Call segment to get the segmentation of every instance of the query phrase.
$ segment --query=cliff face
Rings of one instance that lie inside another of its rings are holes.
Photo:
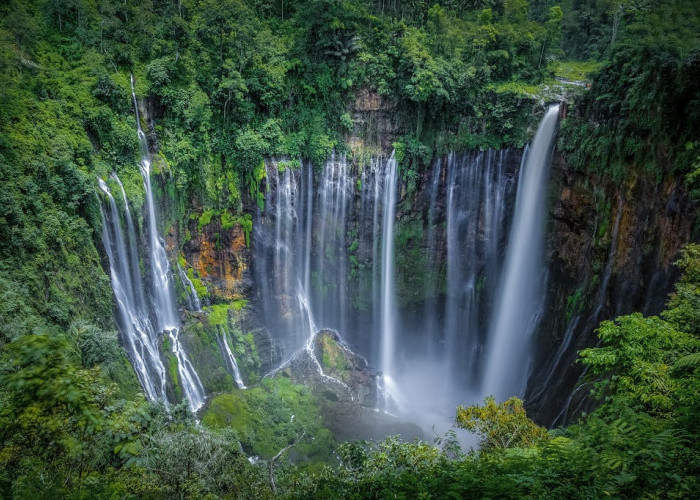
[[[545,311],[535,338],[535,352],[525,399],[528,410],[538,423],[550,426],[566,424],[591,405],[586,385],[576,389],[584,368],[576,362],[578,350],[596,344],[595,330],[601,321],[639,310],[647,315],[659,313],[679,274],[673,265],[681,247],[692,238],[696,210],[679,181],[671,176],[658,180],[650,173],[637,173],[620,183],[573,169],[562,155],[555,153],[550,184],[547,251],[548,284]],[[279,364],[284,351],[274,331],[265,330],[259,286],[252,270],[260,265],[250,247],[250,228],[217,214],[205,221],[199,213],[182,224],[172,226],[166,237],[172,262],[183,256],[185,270],[197,285],[206,288],[205,304],[243,307],[231,315],[229,333],[247,353],[260,376]],[[396,296],[406,325],[443,325],[446,319],[441,316],[448,300],[447,251],[448,158],[439,158],[412,179],[401,177],[396,216]],[[363,199],[356,193],[349,202],[353,216],[346,243],[350,249],[347,286],[351,342],[362,352],[370,354],[377,341],[368,327],[372,314],[372,242],[361,237],[372,232],[372,217],[360,217]],[[393,114],[395,104],[368,90],[360,91],[351,110],[354,128],[348,140],[354,151],[389,154],[394,139],[404,132]],[[521,153],[512,149],[503,160],[503,173],[511,184],[504,201],[507,214],[512,213]],[[462,255],[461,260],[472,260],[479,286],[484,286],[486,277],[484,254]],[[492,295],[481,291],[478,299],[482,305],[476,328],[483,330],[492,305]],[[504,253],[511,220],[506,215],[497,246],[499,255]],[[151,148],[158,149],[151,116],[156,112],[149,107],[141,111],[148,121]],[[488,240],[481,221],[474,226],[480,240]],[[255,203],[244,199],[245,211],[255,213]],[[196,329],[188,328],[187,335],[197,338]],[[432,341],[437,344],[445,341],[437,335]],[[433,322],[424,321],[428,310]],[[415,335],[404,329],[408,337]]]
[[[404,131],[396,117],[396,103],[387,98],[380,95],[375,90],[364,88],[357,92],[356,98],[351,109],[353,124],[353,130],[347,142],[353,150],[362,150],[372,145],[377,146],[387,155],[391,152],[393,140]]]
[[[658,182],[649,174],[637,173],[619,184],[605,178],[591,178],[572,169],[560,154],[554,158],[550,190],[551,204],[548,237],[549,281],[546,312],[536,336],[536,353],[525,399],[531,414],[539,423],[550,426],[565,424],[590,407],[587,386],[576,387],[584,369],[575,362],[579,350],[597,344],[595,330],[600,322],[636,311],[649,315],[658,314],[679,275],[673,264],[682,246],[691,240],[695,210],[681,184],[670,176]]]
[[[246,297],[251,294],[251,283],[249,275],[249,265],[250,253],[246,243],[245,232],[243,226],[235,223],[232,227],[224,228],[219,217],[215,217],[208,223],[199,229],[197,219],[188,221],[187,230],[188,237],[182,247],[188,265],[192,267],[200,279],[205,283],[210,294],[214,298],[227,301]]]
[[[617,184],[608,179],[593,178],[572,169],[561,155],[555,155],[549,192],[550,200],[547,249],[548,273],[547,306],[535,339],[535,355],[525,400],[530,413],[539,423],[550,426],[565,424],[591,405],[586,387],[576,389],[584,368],[575,362],[578,350],[596,344],[595,330],[600,322],[635,311],[653,315],[660,311],[678,275],[673,265],[683,244],[691,240],[695,209],[678,181],[670,177],[658,182],[641,174]],[[273,367],[282,355],[274,334],[261,327],[264,320],[259,317],[259,295],[251,271],[255,264],[242,224],[223,225],[220,217],[216,216],[202,226],[199,219],[188,220],[183,235],[171,230],[169,241],[173,257],[179,247],[193,275],[208,289],[210,303],[229,303],[242,299],[247,301],[247,314],[237,315],[242,332],[253,331],[262,374]],[[422,321],[427,307],[441,311],[444,307],[447,234],[445,189],[431,202],[431,169],[426,169],[411,192],[403,188],[397,211],[397,241],[401,241],[401,250],[396,252],[397,291],[402,313],[409,323]],[[367,292],[351,278],[348,290],[365,308],[373,306],[360,300]],[[361,242],[356,253],[360,261],[371,267],[371,245]],[[504,168],[515,184],[520,155],[514,153]],[[362,352],[371,352],[373,339],[357,334],[354,343]],[[446,159],[439,159],[437,165],[440,186],[446,183]],[[362,308],[353,313],[360,324],[369,312]],[[506,201],[511,213],[514,190]],[[490,309],[489,297],[484,296],[483,303]],[[488,318],[484,313],[478,321],[482,325]],[[430,224],[433,228],[431,244],[428,235]],[[480,270],[485,264],[477,259],[476,265]],[[503,240],[498,248],[503,252],[506,244]],[[504,231],[506,235],[510,223],[507,219]],[[358,219],[360,225],[372,222]]]

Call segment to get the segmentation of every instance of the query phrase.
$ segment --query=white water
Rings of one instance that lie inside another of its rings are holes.
[[[132,97],[136,115],[137,131],[141,153],[140,168],[144,183],[146,199],[146,216],[147,230],[149,237],[149,259],[151,271],[151,291],[154,304],[155,317],[158,330],[167,332],[171,342],[171,348],[178,361],[178,373],[184,398],[188,401],[192,411],[196,411],[204,405],[205,394],[202,384],[179,339],[180,320],[175,307],[172,275],[166,252],[159,235],[156,220],[155,205],[152,192],[150,174],[151,164],[146,137],[141,127],[137,101],[134,90],[133,74],[131,80]]]
[[[124,218],[126,222],[127,230],[126,234],[129,254],[129,262],[131,274],[131,278],[134,285],[134,302],[144,308],[146,305],[139,263],[138,240],[129,205],[123,185],[116,173],[112,173],[111,178],[116,181],[120,188],[124,207]]]
[[[520,174],[513,225],[510,233],[504,275],[496,298],[494,315],[491,323],[482,393],[503,400],[515,395],[522,396],[526,385],[531,347],[531,336],[539,321],[544,290],[544,234],[546,190],[552,146],[558,122],[559,106],[554,104],[548,110],[539,126]]]
[[[396,332],[395,274],[394,263],[394,225],[396,213],[397,167],[393,151],[391,156],[384,166],[384,187],[382,253],[381,308],[381,317],[380,368],[383,374],[385,395],[389,397],[397,393],[393,377],[395,376]]]
[[[444,344],[441,360],[445,379],[457,381],[455,385],[468,387],[471,391],[477,389],[481,380],[483,368],[483,349],[487,336],[487,327],[482,318],[489,315],[494,289],[500,278],[502,267],[502,254],[499,250],[506,222],[506,201],[508,193],[512,191],[513,180],[504,174],[504,161],[509,155],[491,150],[457,158],[455,154],[450,154],[447,163],[446,229],[447,289],[445,308]]]
[[[220,342],[223,346],[235,381],[239,389],[246,389],[241,373],[234,355],[229,345],[226,335],[221,335]]]
[[[186,291],[189,309],[196,312],[201,312],[202,310],[201,301],[194,286],[194,285],[185,272],[177,262],[177,266],[180,279],[185,290]]]
[[[341,332],[353,349],[365,354],[381,371],[379,407],[403,415],[417,422],[419,413],[449,425],[456,405],[480,401],[482,388],[518,375],[519,385],[511,395],[522,393],[530,350],[527,339],[507,366],[495,371],[490,361],[514,346],[513,340],[493,340],[503,330],[501,299],[513,277],[505,279],[506,268],[513,269],[514,253],[523,248],[530,257],[530,289],[523,288],[527,280],[520,275],[517,288],[524,298],[516,324],[523,325],[525,339],[530,337],[542,312],[544,262],[521,243],[523,230],[516,227],[532,217],[526,178],[542,141],[536,139],[529,154],[530,162],[522,161],[517,203],[515,193],[520,152],[509,150],[450,155],[446,161],[436,161],[417,189],[427,228],[425,232],[410,228],[410,224],[398,226],[397,209],[400,187],[395,158],[370,160],[369,165],[347,163],[345,157],[335,155],[327,161],[315,185],[310,164],[303,164],[301,169],[280,171],[268,162],[266,206],[258,215],[254,226],[253,261],[265,323],[274,338],[284,344],[283,367],[302,349],[308,349],[317,329],[330,328]],[[421,288],[410,290],[411,278],[404,275],[406,264],[429,266]],[[410,293],[424,295],[408,307],[399,307]],[[544,216],[542,207],[537,230],[542,235]],[[509,226],[511,234],[508,261],[505,257]],[[538,193],[535,203],[544,206],[544,194]],[[399,263],[403,281],[396,283]],[[431,428],[427,417],[420,422],[427,429]],[[396,240],[411,247],[395,248]],[[543,124],[550,122],[551,109]],[[552,143],[548,139],[545,154]]]
[[[150,319],[143,297],[142,285],[138,265],[138,256],[129,255],[129,248],[135,247],[133,229],[127,233],[129,238],[128,243],[124,240],[118,207],[107,185],[102,179],[98,179],[99,187],[108,198],[109,206],[109,217],[101,205],[103,228],[103,243],[109,259],[112,288],[116,299],[123,344],[128,354],[138,378],[149,400],[165,400],[166,373],[158,349],[159,339]],[[125,198],[125,215],[127,219],[127,225],[131,225],[128,204]]]

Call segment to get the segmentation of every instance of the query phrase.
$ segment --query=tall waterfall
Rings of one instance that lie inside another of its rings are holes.
[[[176,310],[173,289],[173,277],[166,253],[158,233],[155,208],[150,177],[151,161],[146,137],[141,127],[137,101],[134,90],[133,75],[131,79],[132,97],[136,115],[137,131],[141,153],[140,168],[144,183],[146,202],[145,224],[149,238],[148,248],[149,252],[150,276],[149,290],[152,297],[154,313],[153,318],[157,332],[167,332],[171,345],[172,352],[176,357],[178,364],[178,373],[183,393],[193,411],[198,410],[204,404],[205,392],[200,380],[179,338],[180,319]]]
[[[269,162],[266,167],[267,189],[265,208],[257,214],[253,235],[254,268],[261,308],[268,327],[281,343],[287,357],[304,345],[317,328],[333,328],[356,345],[376,340],[369,310],[374,295],[380,296],[379,279],[374,285],[373,274],[380,276],[383,207],[386,202],[385,186],[394,185],[394,199],[396,182],[386,183],[384,178],[387,172],[396,177],[396,160],[374,160],[368,165],[353,168],[344,155],[332,155],[315,178],[313,166],[307,162],[292,166],[287,162]],[[355,215],[359,207],[368,218],[359,221]],[[378,266],[373,273],[372,256]],[[358,291],[365,302],[359,304]],[[361,322],[365,328],[357,328]]]
[[[548,110],[541,122],[528,152],[519,179],[513,225],[510,233],[504,275],[498,293],[489,336],[487,360],[482,391],[502,400],[514,395],[522,395],[525,388],[531,348],[531,336],[538,323],[542,310],[545,279],[544,252],[544,237],[546,190],[552,149],[558,121],[559,105],[553,105]]]
[[[384,166],[383,181],[384,190],[382,236],[382,266],[381,289],[381,337],[380,350],[381,362],[380,367],[383,372],[384,391],[387,396],[397,397],[395,384],[396,326],[396,303],[394,257],[394,228],[396,209],[397,171],[397,163],[393,152],[391,156]]]
[[[262,310],[268,330],[283,344],[286,358],[302,347],[316,327],[337,329],[346,341],[382,370],[387,407],[396,410],[401,403],[430,405],[441,397],[451,413],[455,405],[464,402],[465,392],[478,389],[483,369],[482,357],[495,288],[500,278],[509,217],[512,208],[516,170],[520,157],[518,151],[489,151],[473,154],[450,154],[446,161],[434,161],[418,200],[424,206],[429,226],[419,243],[426,268],[415,271],[429,275],[425,290],[412,291],[425,294],[419,309],[399,309],[397,290],[397,261],[407,249],[397,248],[398,166],[395,158],[370,160],[367,164],[350,165],[344,156],[331,156],[315,179],[310,163],[293,168],[268,162],[266,207],[258,213],[254,226],[253,261]]]
[[[108,211],[101,206],[103,225],[103,243],[109,259],[111,280],[117,305],[122,341],[146,395],[150,400],[165,399],[166,372],[160,357],[158,335],[150,319],[146,303],[143,299],[143,288],[139,271],[135,242],[135,234],[125,196],[125,217],[127,224],[127,241],[124,240],[118,207],[106,183],[99,178],[99,186],[108,199]]]
[[[481,376],[483,347],[486,339],[486,327],[483,318],[490,309],[493,297],[492,289],[500,278],[502,257],[500,251],[505,233],[507,196],[512,189],[512,177],[508,177],[504,170],[504,162],[509,152],[492,150],[457,159],[453,153],[448,158],[447,167],[446,236],[447,249],[446,256],[447,289],[445,309],[445,334],[444,353],[446,377],[452,378],[473,389],[477,387]]]
[[[374,158],[365,163],[349,163],[343,155],[335,155],[315,169],[308,163],[267,161],[265,206],[255,216],[253,244],[253,264],[261,311],[271,335],[282,344],[285,359],[304,346],[317,327],[336,329],[346,342],[381,370],[385,408],[401,412],[404,408],[447,423],[456,405],[480,400],[486,390],[500,396],[521,394],[526,380],[530,338],[541,314],[544,292],[543,233],[547,164],[557,121],[557,106],[547,112],[531,147],[524,152],[507,150],[456,154],[434,161],[407,195],[407,186],[399,179],[396,158]]]

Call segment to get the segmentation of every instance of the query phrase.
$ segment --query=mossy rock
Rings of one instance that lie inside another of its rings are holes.
[[[204,412],[203,424],[212,428],[233,428],[245,453],[269,459],[290,443],[294,442],[305,432],[305,437],[289,453],[290,458],[298,462],[316,462],[329,460],[334,443],[331,432],[324,427],[318,400],[307,387],[296,384],[286,377],[280,376],[273,378],[266,378],[258,386],[245,390],[237,390],[214,397]]]
[[[322,353],[323,367],[332,371],[337,374],[342,374],[347,371],[351,367],[347,358],[346,354],[343,349],[331,335],[326,334],[318,336],[318,345],[320,346]]]

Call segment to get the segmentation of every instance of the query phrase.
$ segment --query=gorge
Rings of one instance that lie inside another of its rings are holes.
[[[315,183],[313,164],[270,159],[265,165],[264,203],[253,222],[251,266],[255,275],[255,287],[246,299],[258,301],[263,322],[284,364],[312,340],[318,329],[332,329],[382,372],[377,382],[384,401],[376,403],[384,409],[426,424],[426,430],[437,423],[421,413],[430,409],[446,423],[456,405],[495,393],[501,401],[524,392],[531,355],[531,337],[543,312],[545,271],[542,253],[546,183],[560,106],[549,107],[531,147],[524,149],[521,169],[507,171],[506,163],[522,155],[518,152],[494,151],[463,155],[450,154],[446,160],[434,160],[422,207],[408,207],[409,212],[428,212],[428,225],[419,243],[425,264],[430,268],[425,290],[406,290],[413,295],[411,309],[400,311],[397,304],[394,224],[396,219],[398,179],[397,164],[393,151],[388,159],[371,158],[368,165],[351,165],[344,155],[329,158]],[[149,235],[150,296],[147,303],[135,258],[137,242],[125,194],[124,215],[129,230],[123,235],[118,210],[105,182],[99,178],[100,188],[109,197],[111,227],[103,209],[105,248],[109,249],[115,296],[122,296],[123,281],[138,292],[116,302],[122,316],[122,335],[148,398],[176,402],[177,398],[166,397],[164,360],[169,354],[157,351],[165,333],[174,355],[178,378],[171,381],[195,412],[203,406],[205,390],[179,338],[180,321],[173,309],[173,281],[179,276],[187,302],[180,305],[198,313],[200,301],[193,284],[177,262],[178,274],[173,274],[158,233],[150,185],[150,155],[134,98],[148,216],[142,234]],[[236,360],[224,335],[217,340],[239,388],[246,388]],[[152,323],[143,313],[152,307],[154,325],[141,334],[142,325]],[[419,310],[425,323],[413,324]],[[441,214],[436,200],[446,200]],[[442,263],[436,250],[446,249]],[[146,369],[145,353],[153,366]]]
[[[580,2],[573,0],[378,1],[370,0],[154,0],[150,2],[11,0],[0,5],[0,376],[0,498],[589,498],[692,497],[700,486],[700,270],[700,80],[700,25],[693,0]]]

